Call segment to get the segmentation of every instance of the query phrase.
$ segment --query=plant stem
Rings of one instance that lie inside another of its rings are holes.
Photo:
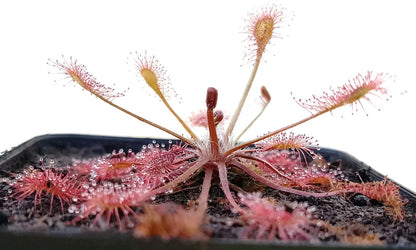
[[[218,170],[220,179],[221,187],[227,199],[230,203],[234,209],[241,213],[244,213],[244,210],[238,205],[233,197],[229,188],[228,180],[227,175],[227,171],[226,166],[224,162],[219,162],[218,165]]]
[[[235,140],[237,143],[239,140],[242,136],[254,123],[262,114],[264,111],[266,107],[265,105],[263,108],[262,106],[262,110],[259,113],[250,123],[240,134]]]
[[[205,171],[205,175],[204,180],[202,186],[202,190],[198,199],[198,207],[197,212],[198,210],[202,216],[205,212],[207,208],[208,204],[209,191],[210,189],[213,171],[213,166],[207,166]]]
[[[208,162],[206,161],[201,161],[203,162],[198,162],[196,163],[179,176],[173,180],[164,185],[149,192],[148,196],[150,197],[151,196],[166,192],[167,191],[174,188],[180,184],[181,183],[187,181],[192,174],[199,169],[205,164]]]
[[[165,105],[169,110],[176,118],[184,128],[190,135],[194,140],[198,142],[199,141],[195,134],[193,132],[179,116],[172,108],[162,94],[160,97],[163,102]]]
[[[249,141],[236,146],[237,147],[232,148],[227,151],[226,151],[224,155],[227,156],[236,151],[240,149],[248,146],[255,143],[287,130],[297,126],[317,117],[326,113],[334,109],[326,109],[319,112],[308,117],[291,124],[269,133],[265,135]]]
[[[251,75],[247,83],[245,90],[238,106],[234,113],[229,125],[225,134],[226,138],[228,137],[229,138],[233,130],[238,119],[245,102],[253,82],[260,64],[261,59],[261,55],[257,56]]]
[[[235,156],[256,161],[263,164],[268,168],[273,171],[280,176],[285,178],[289,180],[292,179],[292,178],[288,176],[281,172],[273,166],[273,165],[266,161],[262,159],[251,155],[241,154],[235,154]]]
[[[196,147],[195,143],[180,135],[162,126],[152,122],[127,110],[121,107],[107,99],[100,95],[94,92],[90,91],[90,92],[103,101],[114,107],[119,110],[139,120],[163,131],[173,136],[187,144],[192,145],[190,146]]]
[[[319,198],[324,197],[334,196],[340,194],[348,192],[343,190],[338,190],[327,192],[323,192],[319,193],[309,192],[297,189],[281,186],[270,180],[262,176],[257,174],[253,171],[245,166],[245,165],[233,160],[230,164],[242,169],[245,172],[254,178],[254,179],[267,186],[275,189],[281,191],[294,194],[303,196],[310,197],[310,196]]]
[[[212,109],[207,109],[207,118],[209,130],[210,137],[210,141],[211,151],[215,156],[219,156],[219,143],[217,134],[215,126],[214,117],[214,113]]]
[[[219,142],[215,125],[214,108],[216,107],[218,96],[218,91],[214,88],[211,87],[207,89],[206,105],[207,107],[207,119],[209,131],[210,139],[211,152],[215,159],[219,156]]]

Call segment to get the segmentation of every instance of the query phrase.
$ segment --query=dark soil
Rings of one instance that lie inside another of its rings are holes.
[[[403,188],[402,196],[410,201],[404,206],[405,216],[403,220],[395,220],[382,203],[370,199],[363,195],[353,194],[323,198],[306,197],[280,192],[255,184],[253,189],[264,192],[264,196],[270,196],[283,203],[292,201],[305,202],[317,208],[313,213],[314,219],[326,221],[332,226],[342,229],[344,233],[350,236],[376,235],[377,241],[393,246],[402,246],[416,248],[416,195]],[[54,160],[56,166],[71,164],[74,159],[86,159],[102,155],[118,148],[138,150],[142,147],[137,144],[137,140],[124,138],[67,136],[55,136],[35,139],[9,152],[5,152],[0,158],[0,178],[7,177],[22,170],[26,165],[37,165],[40,157],[46,162]],[[68,213],[68,205],[65,204],[65,213],[61,212],[60,203],[55,201],[52,215],[49,211],[49,197],[44,197],[42,201],[42,207],[34,207],[34,201],[31,197],[20,203],[11,195],[12,189],[4,182],[0,180],[0,232],[30,232],[35,231],[79,233],[92,229],[88,226],[92,221],[84,220],[76,226],[67,224],[74,219],[75,215]],[[209,206],[207,212],[210,217],[203,230],[210,234],[212,238],[237,238],[242,235],[244,227],[239,215],[231,212],[229,207],[219,186],[214,182],[210,191]],[[354,181],[377,181],[383,179],[379,174],[364,164],[345,154],[322,149],[321,154],[336,167],[340,167],[347,178]],[[152,202],[172,201],[187,206],[192,201],[197,199],[200,192],[200,184],[202,180],[195,178],[194,182],[182,191],[160,197]],[[341,240],[341,236],[322,228],[308,229],[316,231],[312,232],[323,242],[337,242]],[[235,175],[238,177],[231,177],[231,182],[237,186],[243,183],[248,183],[244,176]],[[116,227],[103,230],[117,231]],[[136,212],[141,213],[141,209],[137,208]],[[95,231],[104,229],[93,228]],[[145,144],[150,141],[146,139]]]

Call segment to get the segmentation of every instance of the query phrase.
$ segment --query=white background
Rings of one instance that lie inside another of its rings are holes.
[[[103,103],[62,78],[54,69],[46,65],[46,60],[72,56],[88,66],[89,71],[101,82],[122,90],[129,88],[126,97],[116,100],[117,103],[147,118],[182,133],[181,128],[144,84],[137,79],[131,52],[147,52],[157,56],[168,71],[172,84],[182,101],[172,97],[170,101],[178,113],[185,118],[192,112],[204,108],[205,90],[210,85],[219,89],[219,108],[231,115],[251,71],[251,63],[243,58],[249,49],[244,41],[246,37],[244,19],[249,12],[273,1],[39,1],[1,1],[0,8],[0,151],[9,149],[35,136],[50,133],[72,133],[148,137],[167,137],[167,135],[143,124]],[[407,187],[416,190],[415,173],[415,117],[416,19],[414,1],[364,1],[360,0],[336,1],[277,1],[287,9],[284,28],[277,31],[284,39],[274,39],[261,66],[251,94],[243,113],[247,119],[255,115],[256,99],[261,85],[266,85],[272,96],[272,101],[264,115],[245,137],[251,138],[295,121],[309,114],[292,101],[291,90],[296,97],[307,97],[313,94],[319,94],[330,86],[341,85],[358,74],[371,70],[375,72],[387,72],[396,78],[386,85],[393,97],[387,102],[379,98],[373,98],[375,107],[367,102],[364,109],[353,115],[349,106],[296,128],[295,133],[305,133],[319,140],[320,146],[335,148],[348,152]],[[241,120],[237,125],[237,130],[246,124]]]

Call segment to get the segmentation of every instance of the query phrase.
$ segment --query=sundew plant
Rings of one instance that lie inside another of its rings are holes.
[[[371,103],[371,98],[389,97],[383,84],[391,78],[385,73],[364,72],[354,77],[345,84],[306,99],[293,98],[295,102],[311,113],[305,118],[247,141],[241,141],[242,136],[257,120],[271,101],[271,96],[265,86],[260,87],[261,111],[242,131],[236,131],[235,126],[239,119],[261,63],[270,41],[278,37],[279,28],[284,20],[284,9],[271,5],[249,15],[247,29],[250,49],[247,53],[253,65],[252,72],[241,94],[237,108],[228,118],[217,106],[217,101],[222,95],[213,86],[206,90],[206,110],[201,113],[194,113],[189,124],[171,107],[167,93],[171,87],[164,68],[153,55],[135,53],[135,69],[182,127],[184,133],[178,133],[124,108],[116,104],[116,100],[126,94],[98,82],[85,66],[72,57],[48,61],[50,65],[97,98],[144,123],[166,132],[180,141],[180,143],[160,144],[155,141],[138,152],[116,151],[100,158],[76,161],[64,171],[54,165],[29,168],[9,180],[9,184],[14,188],[13,195],[21,201],[34,194],[36,207],[42,196],[50,196],[50,210],[52,214],[54,198],[59,200],[62,212],[66,209],[76,217],[70,223],[76,225],[88,223],[90,227],[100,228],[116,227],[122,230],[130,230],[138,237],[158,236],[164,239],[177,238],[208,238],[209,234],[204,226],[211,216],[207,211],[211,186],[217,182],[225,197],[223,203],[244,228],[241,238],[292,241],[319,241],[311,227],[326,227],[326,223],[313,217],[314,208],[305,203],[285,203],[263,195],[256,187],[260,186],[304,197],[319,198],[357,193],[382,202],[395,221],[404,218],[403,205],[407,202],[400,196],[398,187],[386,179],[378,182],[356,183],[344,178],[341,172],[333,169],[322,158],[311,137],[294,134],[291,129],[327,113],[331,113],[344,106],[352,106],[355,111],[367,103]],[[195,185],[200,188],[199,198],[187,201],[187,206],[158,200],[162,196],[168,196]],[[232,182],[235,176],[244,176],[251,184],[250,188]],[[200,137],[192,130],[196,125],[207,129],[206,136]],[[334,228],[327,226],[327,231]]]

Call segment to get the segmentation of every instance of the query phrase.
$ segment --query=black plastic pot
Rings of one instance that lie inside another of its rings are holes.
[[[148,239],[137,239],[130,235],[117,232],[85,232],[72,228],[66,231],[40,232],[14,232],[6,229],[7,219],[4,215],[0,214],[0,249],[57,249],[61,250],[68,249],[74,250],[87,249],[172,249],[238,249],[242,250],[249,249],[368,249],[416,249],[416,244],[411,245],[361,246],[329,243],[317,244],[304,243],[262,242],[221,239],[212,239],[206,242],[173,240],[165,241],[156,238]],[[154,139],[146,138],[135,138],[66,134],[55,134],[36,137],[0,155],[0,171],[6,172],[21,169],[24,165],[33,164],[39,161],[40,156],[46,159],[61,159],[70,161],[73,156],[87,158],[98,156],[120,149],[138,151],[145,145],[151,144]],[[323,148],[318,152],[330,163],[338,160],[342,162],[342,168],[351,169],[359,173],[364,172],[374,180],[382,180],[384,176],[367,165],[346,153],[330,149]],[[402,196],[416,204],[416,194],[404,187],[400,187]],[[156,139],[160,143],[168,143],[168,140]]]

